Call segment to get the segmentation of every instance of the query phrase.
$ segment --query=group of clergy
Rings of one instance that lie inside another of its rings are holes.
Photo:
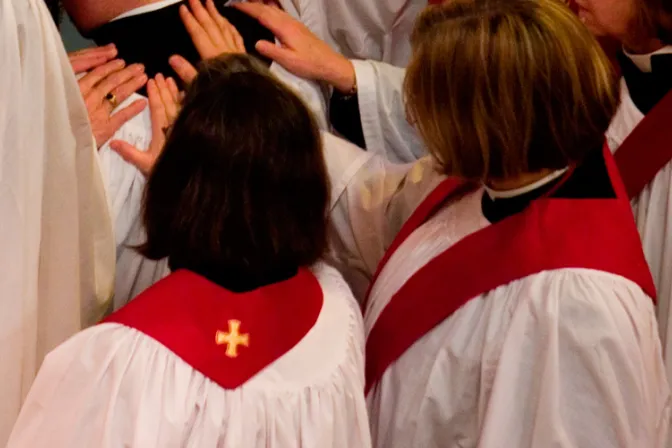
[[[0,92],[0,446],[15,447],[437,448],[442,447],[672,447],[672,53],[672,0],[659,0],[391,0],[62,0],[0,0]],[[62,8],[96,47],[67,54],[57,31]]]

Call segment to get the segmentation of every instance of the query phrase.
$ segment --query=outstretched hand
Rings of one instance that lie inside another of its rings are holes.
[[[166,133],[179,113],[180,95],[177,85],[172,78],[165,78],[159,73],[155,79],[148,81],[147,88],[152,126],[152,140],[147,150],[143,151],[125,141],[115,140],[110,143],[110,147],[129,163],[135,166],[146,176],[150,173],[162,151],[166,141]]]
[[[279,64],[289,71],[298,76],[309,79],[327,82],[342,92],[350,92],[355,85],[355,73],[353,65],[347,58],[336,52],[326,43],[313,34],[306,26],[278,8],[261,3],[253,3],[237,3],[232,6],[256,19],[273,33],[280,42],[282,46],[266,41],[259,41],[256,46],[258,52]]]
[[[184,4],[180,8],[180,16],[198,52],[202,59],[210,59],[225,53],[246,53],[244,41],[234,26],[218,12],[213,0],[206,0],[204,8],[200,0],[189,0],[189,9]]]

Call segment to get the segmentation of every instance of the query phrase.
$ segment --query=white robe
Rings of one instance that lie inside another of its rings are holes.
[[[374,447],[394,448],[462,446],[467,447],[665,447],[670,415],[670,393],[661,356],[653,304],[637,285],[616,275],[581,269],[569,269],[542,273],[510,283],[474,299],[419,340],[390,367],[368,397]],[[381,257],[401,226],[426,195],[442,180],[427,158],[409,166],[394,166],[372,155],[363,164],[354,147],[348,153],[360,168],[340,197],[333,213],[335,259],[351,280],[360,299]],[[414,232],[392,257],[375,284],[365,314],[365,328],[368,334],[390,299],[417,270],[454,243],[489,224],[481,213],[480,190],[445,208]],[[341,178],[344,173],[329,166],[332,178]],[[345,151],[340,152],[345,167]]]
[[[642,242],[645,255],[652,273],[658,294],[657,314],[661,340],[668,373],[668,378],[672,379],[672,323],[670,319],[672,311],[672,163],[668,163],[632,202],[633,209]],[[617,152],[618,148],[644,117],[635,105],[630,97],[626,83],[621,80],[621,105],[607,132],[607,142],[613,152]]]
[[[114,273],[114,244],[101,173],[98,169],[96,151],[84,104],[60,37],[42,0],[0,0],[0,61],[2,68],[0,89],[0,446],[4,446],[25,397],[45,355],[76,332],[100,319],[110,306]]]
[[[364,342],[361,313],[346,283],[335,269],[319,263],[313,270],[324,291],[324,302],[316,324],[296,346],[236,390],[225,390],[195,370],[158,342],[133,329],[117,324],[103,324],[81,332],[48,356],[23,409],[7,448],[106,448],[121,447],[156,448],[176,447],[269,448],[370,448],[370,439],[364,394]]]
[[[404,68],[408,63],[411,54],[410,37],[415,19],[428,4],[427,0],[281,0],[280,2],[286,10],[291,4],[303,23],[315,34],[348,58],[359,59],[369,59],[388,63]]]

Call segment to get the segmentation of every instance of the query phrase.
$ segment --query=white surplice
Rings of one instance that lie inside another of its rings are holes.
[[[45,355],[76,332],[100,319],[110,306],[114,273],[114,243],[103,183],[96,159],[96,150],[85,107],[67,56],[53,21],[42,0],[0,0],[0,61],[2,65],[0,88],[0,406],[0,446],[4,446],[23,401]]]
[[[404,67],[408,64],[411,52],[410,37],[415,19],[428,4],[427,0],[279,0],[285,10],[291,5],[300,19],[312,32],[348,58],[359,59],[370,59]]]
[[[633,208],[645,255],[652,273],[658,294],[657,317],[667,370],[668,378],[672,379],[672,292],[672,163],[668,163],[632,202]],[[607,132],[608,146],[615,152],[644,117],[630,97],[625,80],[621,79],[621,105]],[[646,63],[650,68],[650,55],[630,56],[634,63],[646,71]],[[659,50],[660,54],[672,52],[672,46]]]
[[[386,448],[428,448],[452,446],[489,448],[512,447],[665,447],[670,415],[670,393],[661,356],[653,303],[633,282],[615,275],[583,269],[566,269],[538,274],[511,283],[472,300],[414,344],[387,371],[368,397],[374,447]],[[328,165],[332,179],[350,179],[332,212],[335,261],[351,281],[360,301],[377,265],[403,223],[424,198],[444,178],[433,170],[431,160],[425,158],[412,165],[394,166],[373,155],[363,160],[356,147],[338,146],[341,163]],[[482,189],[441,210],[407,239],[389,261],[374,286],[365,314],[365,328],[368,333],[391,298],[414,273],[451,245],[488,224],[481,211]],[[347,156],[352,158],[357,173],[344,176]],[[496,258],[507,254],[489,254]]]
[[[7,448],[111,448],[120,447],[155,448],[179,447],[266,448],[370,448],[370,436],[364,396],[364,339],[361,313],[346,283],[335,269],[320,263],[313,270],[323,290],[324,302],[316,324],[296,346],[237,389],[226,390],[196,371],[164,346],[140,332],[118,324],[107,323],[83,331],[49,354],[22,411]]]

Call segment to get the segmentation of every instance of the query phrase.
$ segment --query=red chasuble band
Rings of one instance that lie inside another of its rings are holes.
[[[233,293],[192,272],[184,270],[177,271],[150,288],[103,322],[121,324],[137,330],[158,341],[195,369],[225,389],[236,389],[297,345],[315,324],[323,306],[323,293],[319,282],[309,270],[301,269],[295,277],[283,282],[263,287],[247,293]]]
[[[672,160],[672,126],[670,126],[672,115],[672,92],[670,92],[653,108],[635,128],[616,151],[614,156],[625,186],[629,199],[636,198],[655,177],[660,170]]]
[[[526,210],[468,236],[445,251],[414,274],[392,298],[379,317],[368,336],[366,348],[366,393],[381,379],[387,368],[418,340],[450,316],[470,300],[506,284],[544,271],[568,268],[592,269],[615,274],[631,280],[640,286],[646,294],[655,299],[655,287],[645,259],[628,201],[609,150],[605,147],[603,151],[609,173],[618,197],[613,199],[581,199],[543,198],[532,202]],[[399,234],[381,264],[372,284],[392,254],[410,234],[429,218],[448,199],[465,186],[449,178],[435,190],[416,211]]]

